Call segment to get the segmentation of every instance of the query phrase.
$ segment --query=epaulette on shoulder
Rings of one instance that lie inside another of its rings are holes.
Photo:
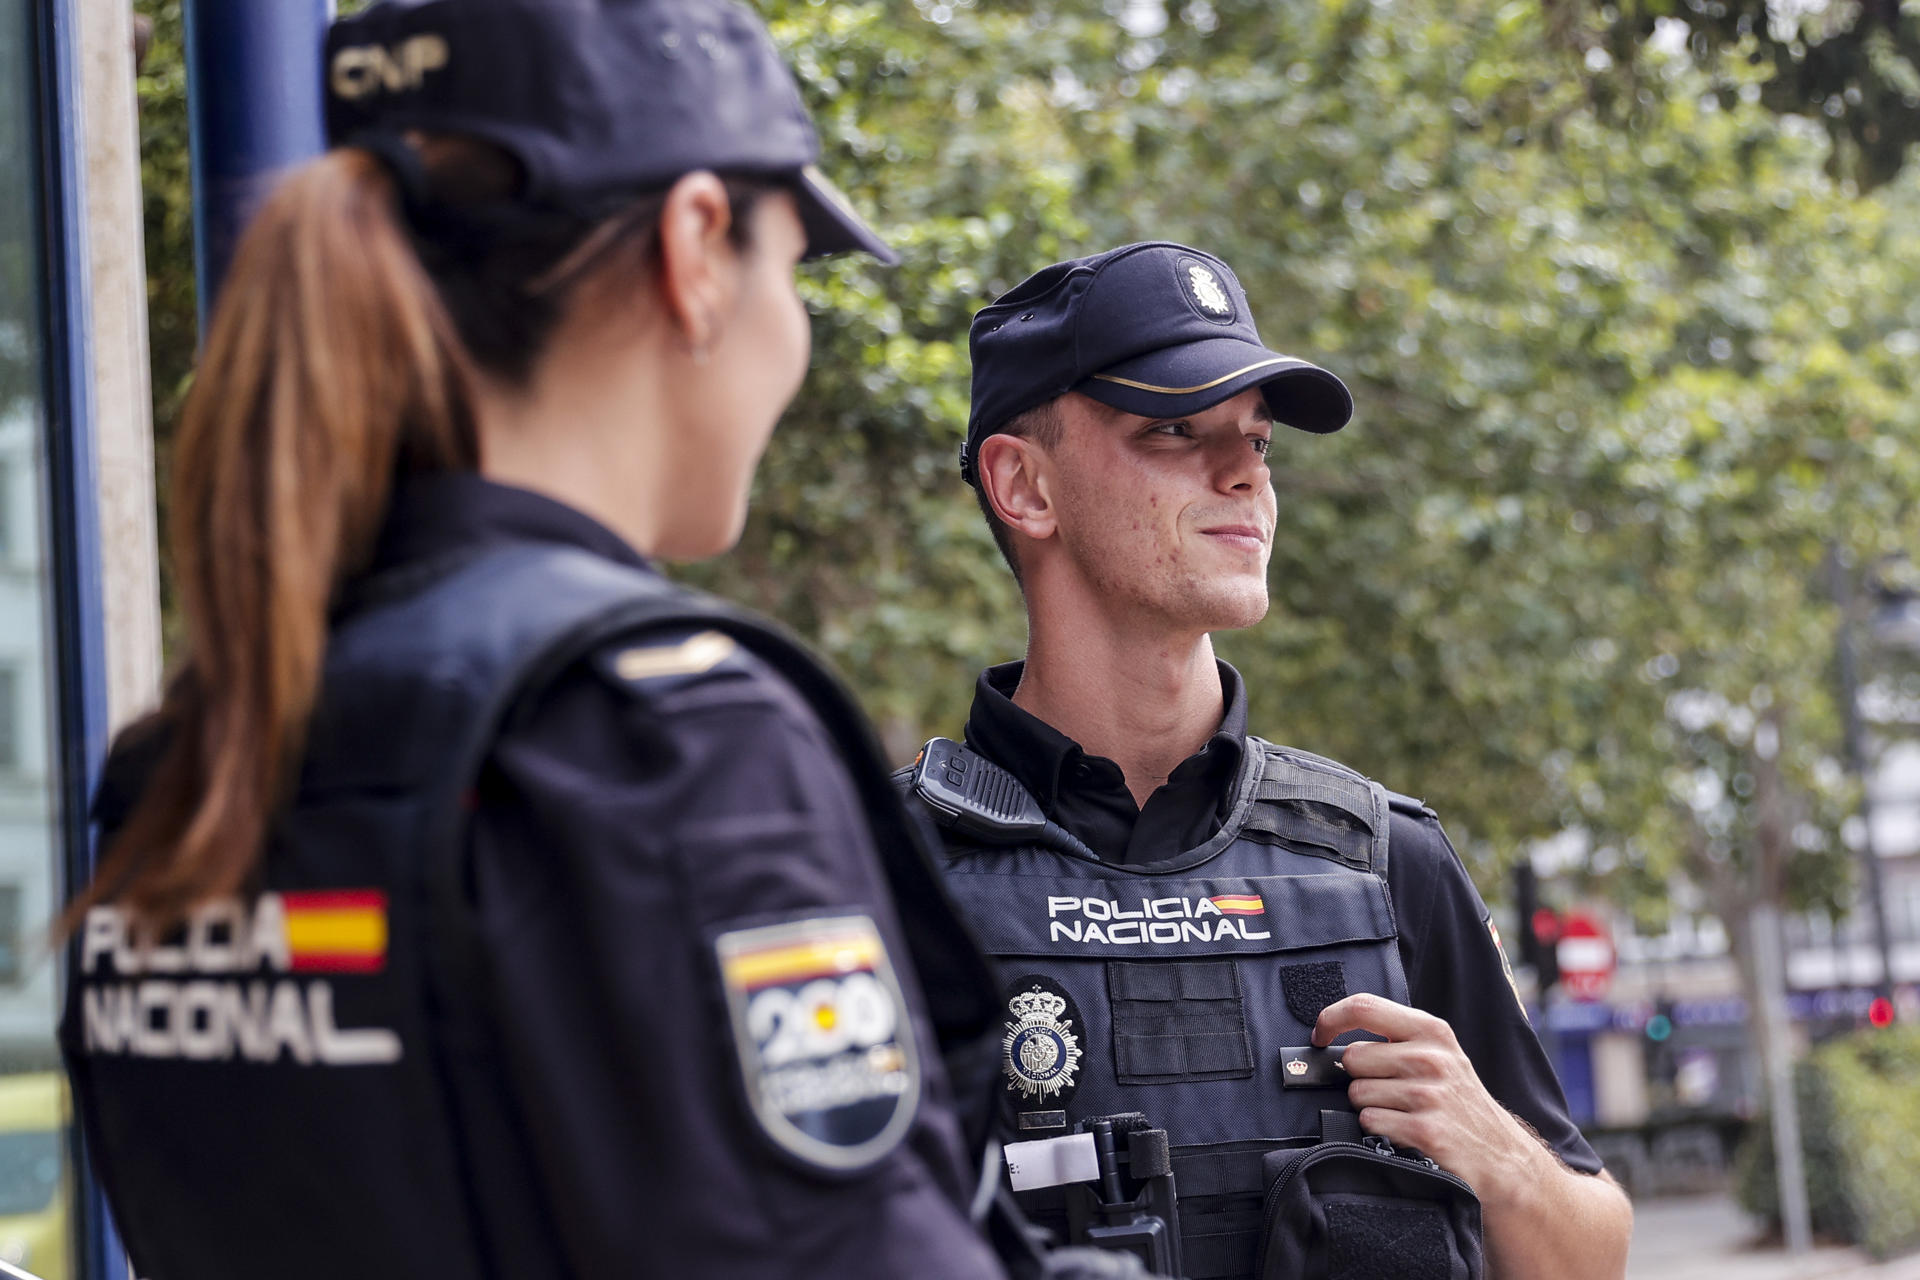
[[[1419,799],[1389,790],[1385,790],[1390,808],[1407,816],[1417,818],[1438,819],[1438,813]]]
[[[604,646],[594,657],[594,664],[616,682],[650,694],[665,693],[716,675],[734,671],[744,674],[749,668],[748,656],[732,637],[718,630],[690,628],[638,637]]]

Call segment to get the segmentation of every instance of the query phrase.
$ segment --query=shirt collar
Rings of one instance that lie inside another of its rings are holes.
[[[1012,701],[1024,670],[1024,662],[1016,661],[986,668],[979,677],[965,732],[967,744],[1007,770],[1049,811],[1053,809],[1069,770],[1082,767],[1100,771],[1111,770],[1116,780],[1120,777],[1119,767],[1107,758],[1089,755],[1074,740]],[[1230,761],[1233,767],[1219,766],[1223,777],[1237,777],[1237,767],[1245,751],[1247,711],[1244,683],[1230,663],[1216,659],[1226,707],[1219,727],[1202,748],[1174,772],[1204,760],[1211,764],[1216,755]]]
[[[507,542],[553,542],[576,546],[619,563],[646,569],[654,567],[618,534],[579,510],[540,493],[492,481],[474,472],[439,471],[402,474],[398,479],[371,567],[375,571],[435,557],[449,552]]]

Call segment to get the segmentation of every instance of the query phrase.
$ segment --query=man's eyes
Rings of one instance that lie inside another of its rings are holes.
[[[1150,435],[1156,434],[1180,438],[1192,438],[1194,433],[1190,422],[1183,420],[1152,424],[1145,432]],[[1248,440],[1256,453],[1265,457],[1271,446],[1271,438],[1266,436],[1250,436]]]

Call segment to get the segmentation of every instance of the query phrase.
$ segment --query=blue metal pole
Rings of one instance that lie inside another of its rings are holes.
[[[279,175],[325,149],[321,69],[325,33],[332,9],[331,0],[186,0],[184,11],[199,314],[203,331],[241,230],[263,202]]]
[[[51,674],[58,749],[58,809],[62,856],[54,900],[63,901],[92,877],[92,846],[88,807],[106,751],[108,721],[103,575],[98,513],[90,301],[83,173],[77,15],[79,0],[53,0],[39,9],[40,197],[46,275],[42,281],[46,336],[46,430],[48,579],[54,658]],[[84,1280],[127,1280],[127,1261],[94,1169],[76,1128],[70,1135],[76,1195],[77,1276]]]

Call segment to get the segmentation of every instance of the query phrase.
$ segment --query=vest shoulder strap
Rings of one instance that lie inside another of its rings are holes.
[[[1389,835],[1392,792],[1339,762],[1315,754],[1249,736],[1248,749],[1262,751],[1265,757],[1255,796],[1255,804],[1247,816],[1245,829],[1275,836],[1300,851],[1323,856],[1343,866],[1386,880],[1389,857]]]

